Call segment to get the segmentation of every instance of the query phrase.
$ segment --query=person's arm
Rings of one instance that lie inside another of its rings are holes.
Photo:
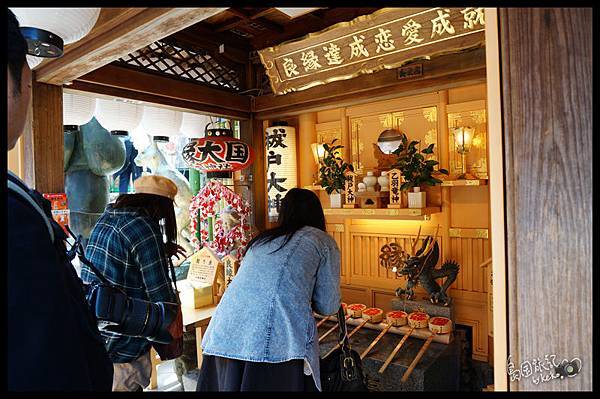
[[[313,310],[319,314],[324,315],[330,315],[337,312],[341,304],[340,285],[340,254],[336,244],[332,245],[323,245],[323,253],[318,268],[316,278],[315,287],[312,298]]]
[[[131,243],[132,253],[137,264],[139,265],[145,290],[149,301],[154,302],[174,302],[175,300],[173,293],[169,269],[161,232],[158,225],[148,218],[137,218],[135,224],[130,224],[126,230],[122,231],[124,237]]]

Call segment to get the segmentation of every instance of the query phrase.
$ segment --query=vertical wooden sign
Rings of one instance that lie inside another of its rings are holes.
[[[222,258],[221,262],[223,263],[224,268],[225,290],[229,286],[237,272],[239,265],[239,261],[233,256],[230,254]]]
[[[388,172],[389,180],[389,196],[390,202],[389,200],[388,208],[401,208],[401,192],[400,187],[402,179],[401,173],[399,169],[392,169]]]
[[[345,173],[346,177],[345,186],[345,204],[342,206],[345,208],[356,208],[356,173],[351,171]]]

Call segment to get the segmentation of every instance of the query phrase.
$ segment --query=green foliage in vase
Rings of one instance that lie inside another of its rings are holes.
[[[329,144],[323,144],[324,152],[324,156],[319,171],[320,184],[325,189],[328,194],[336,193],[340,193],[344,190],[346,178],[345,173],[347,170],[354,171],[353,167],[350,163],[345,163],[339,155],[339,150],[344,147],[341,145],[335,145],[336,139],[335,139]]]
[[[414,140],[409,142],[405,133],[401,133],[401,142],[399,146],[393,153],[397,156],[397,160],[393,167],[399,169],[405,181],[400,188],[402,190],[408,190],[414,187],[419,187],[424,184],[432,186],[443,182],[432,175],[436,172],[433,168],[440,163],[435,160],[426,160],[423,154],[428,155],[433,153],[434,144],[432,143],[426,148],[420,151],[417,147],[421,142]],[[437,172],[448,175],[448,171],[440,168]]]

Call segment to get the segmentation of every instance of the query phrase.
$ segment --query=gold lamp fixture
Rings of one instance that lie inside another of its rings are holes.
[[[466,171],[466,156],[469,152],[472,146],[475,129],[471,127],[467,126],[458,126],[455,120],[455,127],[451,129],[454,137],[456,152],[461,155],[462,159],[462,173],[456,179],[478,179]]]
[[[311,147],[315,161],[318,167],[319,166],[320,166],[324,157],[325,151],[323,145],[323,144],[318,143],[315,143],[311,144]]]

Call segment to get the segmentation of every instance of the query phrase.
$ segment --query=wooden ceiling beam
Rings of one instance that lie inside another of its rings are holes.
[[[227,31],[236,27],[237,27],[243,23],[247,20],[242,18],[236,17],[233,18],[237,18],[232,22],[222,26],[215,29],[215,32],[222,32]],[[227,10],[230,11],[232,10]]]
[[[226,109],[217,105],[213,105],[164,96],[157,94],[141,92],[76,80],[71,85],[63,87],[67,91],[74,90],[97,94],[98,97],[115,98],[122,98],[145,102],[143,103],[157,104],[171,108],[194,110],[208,115],[237,118],[243,120],[250,119],[250,114],[247,112]]]
[[[231,8],[227,10],[230,13],[241,19],[237,23],[233,23],[218,29],[217,31],[223,31],[231,29],[233,27],[238,26],[244,22],[257,22],[268,30],[273,32],[280,33],[284,33],[284,28],[281,26],[262,17],[254,15],[251,16],[238,9]],[[235,25],[230,28],[229,25]]]
[[[253,20],[264,16],[271,13],[274,9],[273,7],[269,7],[255,13],[249,16],[250,19]]]
[[[243,68],[248,63],[248,52],[242,51],[225,43],[217,43],[211,40],[206,40],[202,37],[196,37],[184,32],[178,32],[175,34],[170,36],[169,38],[185,47],[189,47],[191,49],[200,49],[205,50],[219,63],[237,71],[239,68]],[[219,54],[219,48],[221,44],[225,44],[224,52]]]
[[[40,82],[59,85],[70,82],[91,71],[150,44],[222,11],[225,8],[124,8],[119,10],[109,9],[101,17],[91,32],[81,40],[67,47],[62,57],[46,61],[35,70],[35,79]]]
[[[201,22],[181,32],[182,33],[189,34],[200,39],[208,41],[212,41],[217,44],[230,44],[243,51],[249,52],[254,48],[249,44],[247,40],[233,34],[216,32],[215,31],[213,26],[205,22]]]
[[[107,65],[78,78],[77,81],[110,87],[123,90],[151,95],[216,107],[226,110],[241,112],[247,115],[250,111],[250,102],[249,97],[194,83],[143,72],[130,68],[112,65]]]

